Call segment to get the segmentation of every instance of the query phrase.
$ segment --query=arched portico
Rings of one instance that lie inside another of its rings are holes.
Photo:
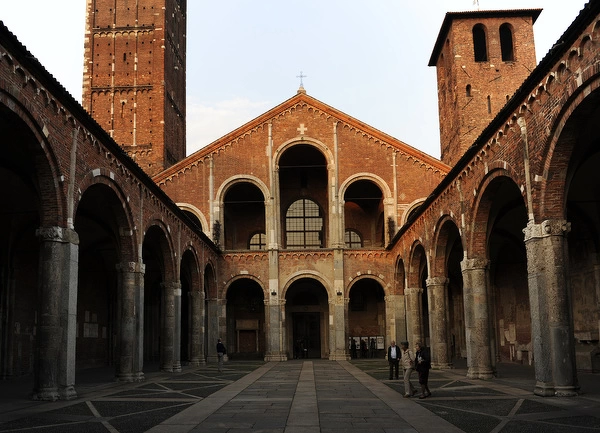
[[[308,276],[296,279],[285,289],[285,313],[288,358],[327,358],[330,350],[329,335],[329,308],[328,291],[319,280]]]

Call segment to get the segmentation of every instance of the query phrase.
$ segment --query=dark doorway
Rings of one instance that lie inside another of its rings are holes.
[[[320,313],[293,313],[293,333],[295,357],[302,358],[321,358],[320,322]]]

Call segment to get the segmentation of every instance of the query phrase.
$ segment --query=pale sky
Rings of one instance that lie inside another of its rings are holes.
[[[436,39],[446,12],[477,10],[473,0],[362,0],[232,0],[222,1],[188,0],[187,41],[187,154],[192,153],[295,95],[300,85],[299,76],[302,70],[304,87],[309,95],[420,150],[438,158],[440,154],[435,68],[427,66]],[[86,0],[0,0],[0,19],[61,84],[80,102],[81,98]],[[479,9],[486,10],[535,8],[544,8],[534,27],[537,57],[540,61],[575,18],[587,1],[581,0],[479,0]]]

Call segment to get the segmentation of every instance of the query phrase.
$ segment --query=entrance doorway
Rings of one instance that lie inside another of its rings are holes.
[[[321,358],[320,322],[320,313],[293,313],[293,330],[294,352],[294,358]]]

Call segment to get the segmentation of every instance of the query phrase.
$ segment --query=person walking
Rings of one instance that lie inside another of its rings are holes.
[[[429,351],[419,342],[415,344],[416,354],[415,352],[416,360],[416,369],[418,373],[419,383],[421,386],[422,393],[419,397],[419,399],[423,399],[432,395],[428,387],[428,381],[429,373],[431,366]]]
[[[409,342],[400,342],[401,355],[400,360],[402,367],[403,371],[404,389],[404,397],[406,398],[410,397],[415,394],[417,391],[412,384],[410,380],[411,375],[415,365],[415,356],[413,352],[409,349]]]
[[[224,356],[226,354],[226,350],[225,346],[222,342],[221,338],[219,338],[216,347],[216,349],[218,357],[218,371],[222,373],[222,369]]]
[[[401,355],[400,348],[396,346],[395,341],[391,341],[391,345],[388,348],[388,352],[387,354],[389,366],[389,380],[392,380],[394,376],[393,374],[395,371],[395,379],[399,379],[399,363]]]

